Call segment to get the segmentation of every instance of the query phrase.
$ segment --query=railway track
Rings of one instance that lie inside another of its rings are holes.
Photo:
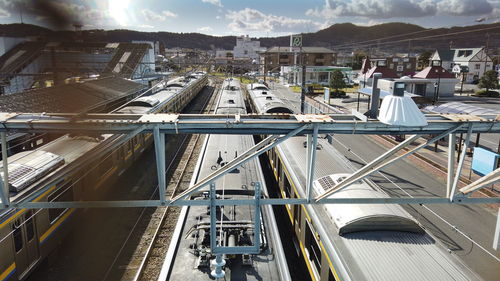
[[[143,227],[144,231],[138,231],[141,227],[131,229],[129,236],[136,235],[143,235],[133,254],[126,263],[120,262],[120,266],[121,276],[117,279],[124,280],[155,280],[158,278],[164,258],[169,246],[172,234],[180,212],[180,208],[173,206],[155,208],[153,212],[143,212],[138,221],[145,220],[150,216],[147,226]],[[174,158],[170,163],[167,178],[168,180],[166,192],[166,196],[172,197],[188,188],[201,147],[200,142],[204,137],[200,135],[185,135]],[[189,112],[198,113],[212,113],[218,95],[216,94],[220,81],[216,81],[213,86],[215,91],[200,105],[195,105]],[[117,276],[110,277],[114,274],[107,274],[102,280],[115,280]],[[154,196],[158,196],[156,190]],[[178,153],[183,150],[183,153]]]

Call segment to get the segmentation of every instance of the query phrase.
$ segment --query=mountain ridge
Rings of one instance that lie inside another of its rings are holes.
[[[450,47],[450,43],[457,47],[472,47],[485,46],[487,39],[487,32],[466,32],[478,29],[490,28],[491,32],[500,30],[500,23],[468,26],[458,26],[447,28],[435,28],[431,29],[408,23],[393,22],[369,26],[362,26],[349,23],[339,23],[315,32],[303,33],[304,46],[317,46],[328,47],[338,51],[347,51],[377,49],[382,49],[390,51],[410,51],[414,52],[431,49]],[[207,50],[214,49],[232,49],[236,41],[236,36],[214,36],[194,32],[190,33],[179,33],[163,31],[147,32],[124,29],[105,30],[96,29],[92,30],[82,30],[81,35],[86,42],[125,42],[135,40],[162,41],[168,49],[176,47]],[[35,25],[18,23],[16,24],[0,24],[0,35],[11,37],[23,37],[34,36],[41,37],[46,40],[58,40],[62,41],[73,40],[77,34],[73,31],[56,31]],[[262,37],[258,39],[263,47],[282,46],[289,46],[289,36],[279,36],[277,37]],[[490,36],[489,46],[500,46],[500,36]],[[457,35],[441,36],[447,33],[465,32]],[[435,38],[423,39],[417,39],[429,36],[440,36]],[[388,44],[389,40],[398,41],[398,42]]]

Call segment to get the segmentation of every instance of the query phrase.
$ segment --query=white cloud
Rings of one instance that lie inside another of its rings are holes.
[[[179,16],[171,11],[165,10],[160,13],[157,13],[147,9],[144,9],[140,12],[142,12],[142,14],[146,20],[152,22],[157,21],[164,21],[168,18],[176,18]]]
[[[223,6],[221,2],[221,0],[202,0],[203,3],[208,3],[219,7],[223,7]]]
[[[491,13],[493,10],[491,3],[485,0],[443,0],[439,2],[438,1],[437,6],[439,11],[447,14],[463,16],[476,15],[482,15]]]
[[[350,1],[334,0],[326,0],[323,8],[310,9],[306,11],[306,15],[311,16],[316,16],[324,18],[347,17],[359,17],[376,18],[380,19],[384,18],[401,17],[419,17],[432,15],[436,13],[436,8],[434,2],[431,0],[418,1],[410,0],[354,0]]]
[[[0,18],[6,17],[10,17],[11,15],[8,11],[0,8]]]
[[[217,15],[219,16],[216,16],[216,19],[219,20],[221,19],[221,16]]]
[[[178,15],[170,11],[166,10],[165,10],[161,12],[163,13],[162,14],[169,18],[177,18],[178,16]]]
[[[197,29],[199,30],[197,31],[202,32],[209,32],[213,31],[213,28],[212,28],[208,26],[204,26]]]
[[[139,28],[148,29],[154,29],[155,27],[151,25],[143,24],[138,25]]]
[[[262,32],[283,33],[310,31],[315,31],[322,27],[322,24],[311,20],[290,18],[282,16],[278,16],[270,14],[265,14],[257,10],[249,8],[238,11],[229,11],[225,17],[231,21],[228,26],[233,32],[250,32],[254,31],[264,33]]]
[[[411,17],[412,18],[430,16],[441,14],[460,16],[483,15],[493,13],[493,8],[492,4],[497,2],[486,0],[325,0],[325,4],[320,8],[310,9],[306,11],[306,15],[328,19],[343,17],[360,17],[374,19],[405,18]]]

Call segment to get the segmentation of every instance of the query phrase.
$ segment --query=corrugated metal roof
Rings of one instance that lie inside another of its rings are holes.
[[[472,105],[459,102],[450,102],[446,103],[436,106],[426,106],[423,110],[428,112],[442,114],[459,114],[478,115],[482,115],[486,114],[487,115],[491,114],[492,115],[496,115],[500,114],[500,109],[492,109],[484,108]]]
[[[7,112],[54,112],[76,113],[88,110],[94,107],[111,102],[142,90],[145,86],[125,79],[113,77],[109,77],[80,83],[67,84],[54,87],[32,90],[14,94],[0,96],[0,111]]]
[[[464,280],[482,280],[468,268],[429,235],[395,231],[373,231],[357,232],[338,236],[338,229],[327,212],[324,206],[315,206],[320,222],[331,235],[321,239],[330,239],[336,250],[342,258],[350,274],[352,280],[360,281],[364,280],[368,281],[381,280],[385,281],[394,280],[419,280],[452,280],[457,281]],[[351,163],[324,139],[319,139],[318,143],[321,148],[317,151],[316,166],[314,179],[336,173],[352,173],[355,169]],[[299,181],[305,182],[306,150],[304,146],[305,137],[294,137],[279,145],[279,149],[287,153],[288,171],[296,175]],[[300,185],[296,187],[305,190],[304,186]]]
[[[445,281],[471,281],[471,274],[464,274],[464,267],[454,262],[450,254],[436,247],[436,243],[430,236],[405,232],[400,232],[375,231],[371,232],[361,232],[344,235],[344,243],[352,256],[363,270],[366,280],[378,281],[388,281],[392,280],[397,281],[403,280],[408,281],[436,280]]]

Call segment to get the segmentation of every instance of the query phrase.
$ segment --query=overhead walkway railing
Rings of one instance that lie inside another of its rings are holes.
[[[426,142],[430,144],[447,135],[452,136],[458,133],[467,133],[466,147],[472,133],[500,133],[500,116],[489,115],[481,116],[457,115],[426,115],[428,126],[410,127],[388,125],[375,120],[361,120],[352,115],[220,115],[186,114],[155,114],[137,115],[115,114],[34,114],[0,113],[0,135],[4,142],[5,132],[12,131],[22,132],[97,133],[127,134],[128,138],[140,133],[154,133],[157,168],[163,170],[165,166],[165,147],[164,142],[165,134],[222,134],[271,135],[227,165],[227,168],[216,171],[172,200],[165,198],[166,180],[159,172],[160,199],[156,200],[61,202],[32,202],[37,195],[49,188],[53,183],[49,182],[37,191],[18,202],[10,202],[6,181],[0,184],[0,199],[2,199],[2,208],[79,208],[102,207],[147,207],[175,205],[254,205],[256,200],[239,200],[217,199],[213,201],[205,200],[189,200],[188,196],[211,184],[218,178],[291,137],[298,135],[308,135],[307,180],[305,198],[261,198],[259,205],[310,204],[447,204],[500,203],[500,198],[468,198],[472,192],[499,179],[498,172],[474,183],[455,194],[458,183],[458,176],[464,163],[461,158],[456,174],[449,173],[446,196],[440,197],[402,198],[331,198],[330,195],[400,159],[426,146],[421,144],[400,156],[396,156],[398,152],[420,136],[432,134],[437,136]],[[316,147],[319,134],[413,135],[406,141],[385,153],[323,194],[313,199],[312,184],[316,161]],[[122,143],[114,143],[112,147],[118,147]],[[1,172],[8,173],[7,168]]]

